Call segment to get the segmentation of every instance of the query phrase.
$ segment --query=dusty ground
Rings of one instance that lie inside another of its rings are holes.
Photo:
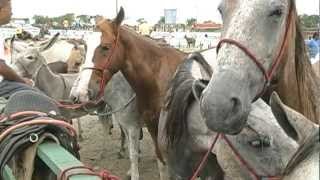
[[[127,154],[126,158],[122,159],[118,159],[118,153],[120,149],[120,129],[116,126],[113,130],[113,135],[108,135],[106,131],[102,127],[101,123],[97,119],[96,117],[90,116],[85,117],[81,118],[81,124],[83,128],[83,139],[80,143],[81,149],[81,160],[86,164],[96,168],[102,168],[106,169],[110,171],[115,175],[119,176],[121,179],[125,179],[127,171],[129,168],[130,162]],[[141,158],[139,163],[140,179],[143,180],[154,180],[159,179],[159,174],[157,170],[157,163],[155,158],[153,145],[150,137],[148,133],[144,129],[144,138],[141,142]]]

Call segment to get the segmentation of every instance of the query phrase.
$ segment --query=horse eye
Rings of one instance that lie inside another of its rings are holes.
[[[101,46],[101,49],[104,51],[108,51],[109,49],[109,47],[105,46]]]
[[[271,146],[271,142],[270,137],[266,136],[262,137],[259,137],[253,140],[249,141],[250,146],[255,147],[253,148],[257,148],[270,147]]]
[[[269,15],[269,17],[277,16],[278,17],[282,16],[283,12],[282,9],[278,8],[278,9],[272,11]]]
[[[33,60],[33,56],[27,56],[27,59],[32,60]]]

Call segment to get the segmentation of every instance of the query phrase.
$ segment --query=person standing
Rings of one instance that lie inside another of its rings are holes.
[[[316,59],[317,55],[319,54],[319,50],[320,46],[319,45],[320,41],[319,40],[319,36],[318,32],[315,32],[312,37],[311,40],[308,41],[307,44],[308,49],[310,58],[313,62],[313,59]]]

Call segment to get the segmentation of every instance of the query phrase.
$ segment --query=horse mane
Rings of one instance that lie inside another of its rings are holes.
[[[170,83],[168,92],[167,96],[165,100],[165,108],[168,112],[165,127],[165,132],[168,144],[168,146],[172,146],[180,141],[183,135],[188,135],[187,129],[188,127],[187,114],[189,106],[195,99],[193,94],[192,87],[196,79],[192,75],[191,69],[193,61],[197,61],[205,70],[208,75],[212,76],[212,70],[210,66],[204,59],[200,53],[194,53],[187,58],[183,63],[179,65],[174,76]]]
[[[320,139],[319,137],[320,133],[318,127],[317,130],[307,138],[306,139],[298,149],[291,159],[290,160],[286,167],[284,171],[284,174],[288,174],[298,165],[310,155],[314,152],[320,150],[320,142],[319,144]]]
[[[300,103],[301,108],[303,113],[307,118],[312,120],[317,124],[319,123],[314,120],[318,121],[319,117],[319,113],[320,97],[319,99],[320,93],[319,89],[320,85],[318,77],[314,71],[312,67],[311,63],[309,59],[303,37],[298,18],[296,18],[296,28],[295,51],[295,63],[297,83]]]
[[[149,36],[144,36],[138,33],[134,30],[133,29],[126,26],[121,26],[121,29],[124,30],[131,35],[136,38],[142,40],[146,42],[150,45],[155,47],[162,48],[170,49],[174,50],[178,52],[186,55],[187,53],[184,52],[177,48],[171,46],[167,44],[165,44],[162,42],[158,41],[153,38],[152,38]]]

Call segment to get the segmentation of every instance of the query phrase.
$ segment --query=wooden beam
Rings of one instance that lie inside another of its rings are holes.
[[[9,166],[5,166],[4,171],[4,180],[16,180],[14,176],[13,175],[12,171]]]
[[[60,174],[62,170],[72,167],[77,166],[83,166],[83,163],[81,162],[77,159],[70,153],[59,145],[55,143],[46,142],[40,145],[39,146],[37,152],[38,157],[47,164],[47,165],[56,175]],[[96,177],[98,176],[82,175],[77,175],[69,178],[71,180],[99,180],[102,178]]]

